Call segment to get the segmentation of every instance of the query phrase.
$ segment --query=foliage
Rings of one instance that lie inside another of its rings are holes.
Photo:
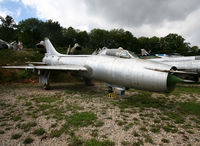
[[[123,47],[123,48],[134,52],[138,54],[140,53],[140,49],[145,49],[153,54],[158,53],[179,53],[182,55],[196,55],[200,54],[198,46],[190,46],[190,42],[185,42],[185,39],[180,35],[171,33],[166,36],[160,38],[155,36],[149,38],[144,36],[137,38],[130,32],[123,29],[117,29],[107,30],[95,28],[89,32],[77,30],[72,27],[64,28],[60,26],[59,22],[51,20],[43,21],[36,18],[29,18],[25,20],[20,21],[18,25],[15,24],[14,20],[11,16],[6,16],[6,18],[0,17],[1,22],[0,27],[0,38],[6,41],[10,42],[15,40],[23,42],[25,47],[35,47],[35,44],[39,42],[45,38],[43,37],[49,37],[53,44],[57,47],[62,47],[61,52],[65,52],[70,45],[72,48],[75,43],[78,43],[84,48],[83,53],[90,53],[96,49],[104,47],[113,48]]]

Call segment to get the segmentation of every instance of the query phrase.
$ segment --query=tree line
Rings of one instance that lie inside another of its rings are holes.
[[[151,37],[141,37],[137,38],[129,31],[122,29],[117,29],[107,30],[95,28],[89,32],[76,29],[72,27],[65,28],[60,25],[59,22],[51,20],[43,21],[36,18],[30,18],[23,20],[16,24],[14,20],[11,16],[7,16],[4,18],[0,16],[0,39],[9,42],[15,41],[19,41],[23,42],[24,47],[30,48],[34,48],[36,43],[37,43],[44,39],[44,37],[48,37],[53,43],[57,47],[68,47],[69,45],[73,46],[75,43],[79,43],[82,47],[88,50],[88,52],[94,51],[95,49],[104,47],[112,48],[116,48],[121,47],[128,50],[135,52],[135,53],[140,54],[140,49],[145,49],[153,54],[158,53],[179,53],[182,55],[200,55],[199,46],[191,46],[191,44],[185,40],[182,36],[177,34],[171,33],[163,37],[159,37],[155,36]]]

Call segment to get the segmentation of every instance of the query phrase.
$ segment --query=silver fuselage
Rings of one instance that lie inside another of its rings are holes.
[[[155,62],[144,60],[142,60],[138,58],[134,58],[128,59],[111,56],[103,55],[90,55],[86,56],[66,55],[61,56],[49,55],[47,53],[43,59],[43,63],[44,62],[49,65],[63,65],[67,64],[83,66],[87,68],[88,71],[85,75],[83,72],[83,76],[84,76],[94,79],[100,80],[110,84],[139,89],[149,90],[152,91],[167,91],[172,87],[168,87],[167,83],[168,73],[151,70],[147,69],[148,68],[158,68],[162,70],[170,70],[171,66]]]

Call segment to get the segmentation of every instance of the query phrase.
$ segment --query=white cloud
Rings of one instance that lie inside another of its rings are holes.
[[[200,9],[198,9],[199,5],[196,0],[188,1],[186,3],[179,0],[175,1],[171,0],[166,0],[166,2],[158,2],[157,0],[153,0],[151,4],[144,0],[142,2],[134,0],[134,2],[126,0],[126,4],[124,1],[113,1],[111,0],[102,2],[101,0],[35,0],[22,0],[25,6],[35,8],[38,17],[40,18],[51,19],[59,22],[62,26],[67,27],[71,26],[77,29],[86,30],[88,31],[94,28],[112,29],[115,28],[123,28],[132,32],[136,37],[143,36],[164,36],[170,33],[177,33],[183,36],[188,41],[193,45],[200,45],[200,41],[198,40],[200,37],[200,16],[199,18]],[[155,6],[153,2],[157,4]]]
[[[8,15],[12,15],[14,13],[9,10],[5,8],[2,8],[0,5],[0,16],[5,17]]]
[[[88,30],[90,28],[90,24],[91,20],[90,16],[86,14],[86,6],[83,2],[85,1],[73,0],[74,1],[70,0],[46,0],[22,0],[23,3],[27,6],[29,6],[35,8],[37,11],[37,15],[39,18],[52,19],[55,21],[59,21],[61,25],[67,27],[72,26],[79,29],[84,29]]]

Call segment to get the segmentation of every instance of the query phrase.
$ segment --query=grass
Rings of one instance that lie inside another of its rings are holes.
[[[24,141],[23,143],[25,144],[29,144],[33,142],[34,141],[31,137],[27,137]]]
[[[128,122],[120,120],[116,120],[117,124],[120,126],[124,125]]]
[[[134,137],[139,137],[140,136],[135,130],[133,133]]]
[[[21,120],[21,115],[16,115],[18,116],[15,116],[11,118],[13,121],[17,121]]]
[[[39,136],[43,135],[43,134],[47,132],[42,128],[40,128],[35,130],[34,130],[33,134]]]
[[[127,141],[123,141],[120,143],[124,146],[129,146],[131,143]]]
[[[31,128],[36,126],[38,124],[35,122],[27,122],[29,123],[25,123],[21,125],[18,126],[22,129],[24,129],[24,132],[28,132]]]
[[[152,127],[150,129],[151,132],[156,133],[160,133],[160,125],[152,125]]]
[[[143,127],[138,128],[142,131],[146,131],[144,132],[148,131],[146,127],[143,126]]]
[[[75,113],[70,115],[70,116],[66,118],[66,122],[65,123],[60,129],[52,130],[50,134],[52,138],[53,137],[57,137],[61,136],[64,132],[68,133],[72,130],[71,129],[77,128],[76,129],[80,127],[85,127],[90,125],[94,125],[95,122],[97,118],[97,115],[91,112],[78,112],[80,113]]]
[[[150,135],[146,135],[144,136],[145,138],[145,142],[153,144],[153,141]]]
[[[18,139],[23,135],[20,133],[15,133],[17,134],[13,134],[11,138],[12,139]]]
[[[90,139],[86,141],[84,145],[87,146],[113,146],[116,144],[113,142],[108,140],[100,141],[96,139],[92,138],[94,139]]]
[[[164,143],[168,143],[171,142],[167,139],[163,138],[160,140]]]
[[[0,134],[4,134],[5,132],[2,130],[0,130]]]
[[[134,124],[132,123],[130,123],[124,127],[124,130],[127,131],[131,128],[132,128]]]
[[[196,115],[199,119],[200,117],[200,103],[199,103],[192,101],[188,101],[190,102],[186,102],[180,103],[180,110],[185,114],[189,114]]]
[[[102,121],[98,121],[93,125],[96,127],[102,127],[104,124],[104,122]]]
[[[192,86],[194,85],[188,86],[180,86],[180,85],[176,87],[174,91],[169,94],[170,95],[174,95],[178,97],[179,96],[183,94],[191,94],[189,95],[196,94],[200,94],[199,87],[197,86]]]
[[[28,101],[23,105],[27,106],[31,106],[32,104],[32,102],[28,102]]]
[[[140,139],[137,140],[137,141],[133,143],[133,146],[137,146],[144,145],[143,141]]]
[[[67,118],[66,124],[72,126],[76,127],[80,127],[89,126],[89,125],[94,123],[97,118],[96,114],[95,114],[91,112],[79,112],[81,113],[77,113],[73,114]]]
[[[59,129],[53,130],[51,131],[50,136],[53,137],[60,137],[65,131],[62,127],[61,129],[57,130]]]
[[[43,97],[43,96],[38,98],[34,98],[35,102],[38,103],[49,103],[47,104],[55,102],[59,100],[60,100],[60,96],[53,96]]]
[[[167,132],[175,133],[178,132],[178,128],[175,126],[171,124],[168,124],[162,127],[164,131],[165,130]]]

